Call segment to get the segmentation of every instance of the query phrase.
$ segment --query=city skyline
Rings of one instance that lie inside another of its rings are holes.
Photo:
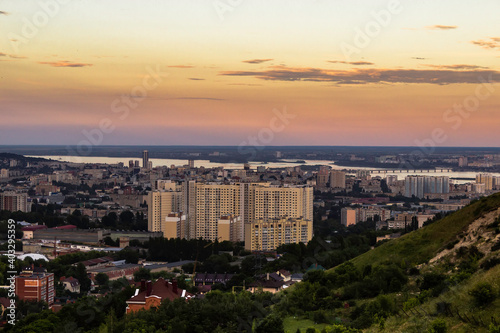
[[[494,121],[500,100],[498,93],[500,35],[497,17],[500,3],[486,0],[479,6],[470,6],[464,1],[425,3],[394,1],[211,1],[155,1],[145,7],[138,1],[77,2],[51,1],[2,1],[0,9],[3,37],[0,41],[0,114],[3,120],[0,126],[0,143],[5,144],[77,144],[91,135],[99,145],[240,145],[262,134],[261,145],[420,146],[431,140],[436,146],[493,147],[500,138]]]

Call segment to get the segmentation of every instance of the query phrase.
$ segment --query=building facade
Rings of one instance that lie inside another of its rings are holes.
[[[48,273],[44,268],[31,266],[24,269],[19,276],[16,276],[15,292],[19,299],[26,301],[41,301],[46,302],[50,307],[54,302],[55,293],[54,286],[54,273]]]
[[[258,219],[253,222],[245,224],[245,249],[252,251],[265,251],[274,250],[283,244],[302,243],[306,244],[313,238],[313,222],[308,220],[283,217],[268,220]]]

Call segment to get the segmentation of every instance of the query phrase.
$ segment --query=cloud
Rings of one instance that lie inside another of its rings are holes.
[[[252,60],[247,60],[241,61],[244,63],[255,64],[259,64],[270,61],[275,60],[273,59],[250,59]]]
[[[342,61],[327,61],[330,63],[339,63],[343,64],[358,65],[374,65],[374,63],[365,61],[356,61],[352,62]]]
[[[39,62],[39,64],[49,65],[53,67],[72,67],[76,68],[77,67],[82,67],[91,66],[94,64],[82,63],[75,63],[68,61],[59,61],[55,62]]]
[[[10,58],[17,59],[27,59],[27,58],[26,56],[10,55],[9,56]]]
[[[297,81],[330,82],[340,84],[358,84],[381,83],[416,83],[439,84],[472,83],[477,83],[480,76],[487,78],[491,75],[495,80],[500,78],[500,72],[492,70],[459,70],[461,71],[447,69],[433,70],[407,69],[367,69],[335,70],[315,68],[291,68],[279,66],[273,66],[263,71],[224,71],[219,73],[219,75],[227,76],[252,77],[263,80],[278,81]]]
[[[227,85],[242,86],[262,86],[262,84],[254,84],[238,83],[232,83]]]
[[[3,53],[0,52],[0,56],[7,56],[7,54]]]
[[[216,98],[204,97],[179,97],[177,98],[168,98],[171,100],[203,100],[220,101],[224,101],[225,99]]]
[[[204,78],[189,78],[187,79],[197,81],[206,80]]]
[[[429,30],[451,30],[459,28],[457,27],[459,26],[449,25],[433,25],[431,26],[427,26],[426,29]]]
[[[499,48],[500,50],[500,37],[490,37],[489,40],[481,40],[471,41],[472,44],[480,46],[486,49],[492,49]]]
[[[1,11],[0,10],[0,15],[9,15],[10,13],[9,12]]]
[[[420,57],[412,57],[412,59],[421,60],[425,60],[428,58]]]
[[[459,64],[453,65],[435,65],[427,64],[429,65],[424,65],[424,66],[441,69],[461,70],[465,70],[484,69],[488,69],[489,67],[480,66],[476,65]]]
[[[189,65],[172,65],[167,67],[174,68],[180,68],[185,69],[192,68],[195,66]]]

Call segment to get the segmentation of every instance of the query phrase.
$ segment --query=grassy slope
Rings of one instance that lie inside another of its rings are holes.
[[[453,309],[457,309],[462,315],[466,314],[471,319],[473,314],[477,320],[479,318],[488,325],[492,316],[498,317],[500,306],[500,296],[492,303],[486,306],[478,307],[474,304],[473,299],[468,293],[478,282],[486,282],[494,285],[497,291],[500,289],[500,264],[487,271],[480,271],[475,274],[469,279],[458,285],[436,298],[435,297],[416,308],[422,313],[424,309],[430,316],[419,316],[413,315],[409,318],[403,315],[398,317],[394,316],[387,319],[383,332],[396,332],[415,333],[426,332],[431,326],[432,321],[438,318],[433,315],[436,311],[438,301],[439,302],[445,301],[451,304]],[[460,333],[483,332],[488,332],[488,328],[462,322],[457,315],[453,316],[439,316],[447,322],[448,332]],[[381,332],[378,327],[374,326],[364,332]]]
[[[296,333],[297,329],[299,329],[304,332],[308,329],[307,328],[313,327],[318,330],[321,330],[329,325],[325,324],[316,324],[311,320],[307,319],[303,319],[292,317],[288,317],[284,319],[284,323],[285,333]]]
[[[438,251],[451,241],[454,240],[459,233],[467,229],[467,226],[480,216],[475,215],[475,211],[479,210],[484,213],[496,208],[500,207],[500,193],[482,199],[432,224],[394,240],[392,240],[378,247],[355,258],[351,261],[358,267],[362,267],[368,264],[374,265],[386,261],[399,262],[403,260],[408,264],[419,264],[424,263],[436,255]]]

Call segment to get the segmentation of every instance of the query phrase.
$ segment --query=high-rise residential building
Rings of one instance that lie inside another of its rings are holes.
[[[149,154],[148,150],[144,150],[142,154],[142,167],[145,168],[149,168]]]
[[[420,198],[424,198],[426,194],[444,194],[449,193],[449,177],[445,176],[439,176],[435,177],[431,176],[407,176],[405,179],[405,196],[410,197],[414,196]]]
[[[194,167],[194,160],[188,160],[188,164],[189,168],[193,169]]]
[[[9,192],[0,193],[0,210],[7,210],[13,212],[17,211],[26,212],[30,212],[30,207],[28,207],[27,197],[26,193]]]
[[[134,163],[134,167],[136,168],[140,167],[140,163],[139,160],[135,160]]]
[[[163,237],[168,239],[173,238],[186,238],[186,228],[187,230],[186,216],[181,211],[176,213],[171,213],[166,215],[165,220],[160,222],[161,227],[160,228],[163,233]]]
[[[345,189],[346,187],[346,177],[345,172],[337,170],[333,170],[331,171],[330,172],[330,187],[333,188]]]
[[[386,178],[386,182],[388,186],[390,186],[395,185],[398,180],[398,176],[396,175],[388,175]]]
[[[326,185],[329,181],[329,175],[330,177],[329,171],[329,167],[327,166],[320,166],[320,168],[317,174],[317,176],[316,183],[318,187],[325,187]]]
[[[460,167],[464,167],[468,166],[468,158],[466,157],[459,157],[458,162],[458,166]]]
[[[309,186],[272,186],[268,183],[202,183],[194,181],[187,181],[180,184],[172,182],[158,180],[157,185],[158,191],[151,192],[148,196],[148,226],[150,231],[161,231],[161,223],[166,219],[168,214],[182,212],[186,215],[183,236],[190,239],[201,238],[215,240],[222,236],[218,232],[224,232],[223,237],[227,237],[226,222],[229,218],[230,232],[230,239],[236,241],[244,241],[244,225],[259,219],[266,221],[278,218],[301,218],[309,221],[313,221],[313,188]]]
[[[245,249],[252,251],[267,251],[274,250],[283,244],[299,243],[300,242],[307,244],[313,238],[313,224],[312,220],[306,220],[299,218],[276,218],[265,221],[262,219],[258,219],[252,222],[245,224]]]
[[[133,168],[134,166],[134,161],[133,160],[129,160],[129,164],[128,162],[129,168]]]
[[[485,186],[485,190],[488,191],[493,189],[494,185],[494,176],[493,176],[490,174],[479,174],[477,175],[476,176],[476,183],[479,184],[484,184]]]
[[[9,176],[9,169],[1,169],[0,172],[0,178],[8,178]]]
[[[357,222],[357,214],[356,209],[350,208],[343,208],[341,211],[341,224],[347,227],[351,225],[355,225]]]
[[[162,231],[162,224],[171,213],[176,213],[181,211],[182,192],[176,187],[173,189],[158,191],[151,191],[148,195],[147,204],[148,202],[148,231]]]
[[[39,267],[35,267],[31,266],[23,269],[20,275],[15,277],[15,293],[21,300],[28,301],[45,301],[50,307],[54,302],[55,291],[54,288],[54,273],[47,273],[46,269]]]
[[[241,216],[236,216],[232,214],[228,214],[230,215],[221,216],[218,222],[218,234],[217,234],[219,241],[229,241],[236,242],[241,240],[241,235],[244,234],[243,223]]]

